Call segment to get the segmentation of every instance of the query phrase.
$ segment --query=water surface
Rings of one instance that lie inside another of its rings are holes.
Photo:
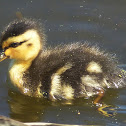
[[[23,0],[19,1],[15,0],[5,0],[0,2],[0,17],[1,15],[0,24],[0,30],[4,29],[4,26],[14,19],[16,18],[16,12],[19,11],[26,17],[32,17],[38,19],[45,24],[46,33],[48,37],[47,39],[48,45],[54,46],[62,43],[66,44],[78,41],[83,42],[87,41],[93,44],[97,44],[103,49],[112,53],[116,53],[120,64],[125,64],[120,67],[126,69],[126,54],[126,13],[126,1],[122,0],[73,0],[61,0],[63,1],[55,0]],[[72,105],[66,104],[62,101],[63,102],[52,102],[45,99],[36,99],[22,95],[18,92],[10,90],[11,82],[9,81],[7,73],[10,60],[7,60],[0,63],[0,115],[4,115],[23,122],[40,121],[58,123],[76,124],[113,125],[126,125],[126,88],[116,90],[112,89],[107,91],[106,94],[102,100],[103,103],[111,106],[113,109],[112,113],[115,113],[115,115],[111,117],[107,117],[97,111],[98,107],[92,104],[94,98],[88,99],[83,98],[74,100]],[[111,114],[110,108],[107,109]]]

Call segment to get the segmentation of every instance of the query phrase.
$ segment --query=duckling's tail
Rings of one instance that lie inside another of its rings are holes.
[[[111,79],[111,83],[112,83],[110,88],[119,88],[126,87],[126,70],[122,69],[119,69],[118,74],[117,72],[114,76],[114,73]]]

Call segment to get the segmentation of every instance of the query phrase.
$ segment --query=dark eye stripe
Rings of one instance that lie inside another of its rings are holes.
[[[13,43],[8,46],[11,47],[15,48],[21,44],[19,43],[15,42],[17,43]]]
[[[4,50],[8,49],[10,47],[15,48],[22,44],[26,42],[27,40],[20,42],[14,42],[9,45],[9,46],[4,48]]]

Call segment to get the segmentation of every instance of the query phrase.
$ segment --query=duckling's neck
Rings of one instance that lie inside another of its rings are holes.
[[[26,93],[28,94],[28,89],[23,88],[23,86],[24,80],[22,79],[23,77],[24,72],[31,66],[32,61],[26,61],[12,60],[10,66],[9,70],[10,78],[12,82],[14,85],[15,86],[23,93],[27,92]]]

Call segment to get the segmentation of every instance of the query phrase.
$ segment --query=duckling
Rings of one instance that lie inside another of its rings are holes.
[[[19,20],[15,20],[8,25],[2,33],[1,38],[1,44],[2,50],[1,57],[1,61],[8,58],[12,59],[9,71],[11,81],[15,87],[17,87],[22,94],[34,97],[44,98],[48,98],[51,100],[63,99],[67,100],[82,97],[89,97],[94,95],[98,95],[103,92],[108,88],[117,88],[125,86],[125,76],[120,68],[118,68],[118,64],[114,57],[104,51],[100,51],[100,49],[96,46],[91,46],[87,43],[83,44],[78,42],[76,43],[65,45],[60,45],[56,47],[52,48],[46,48],[45,44],[46,42],[46,36],[43,27],[40,27],[40,24],[34,19],[30,19],[24,18]]]

